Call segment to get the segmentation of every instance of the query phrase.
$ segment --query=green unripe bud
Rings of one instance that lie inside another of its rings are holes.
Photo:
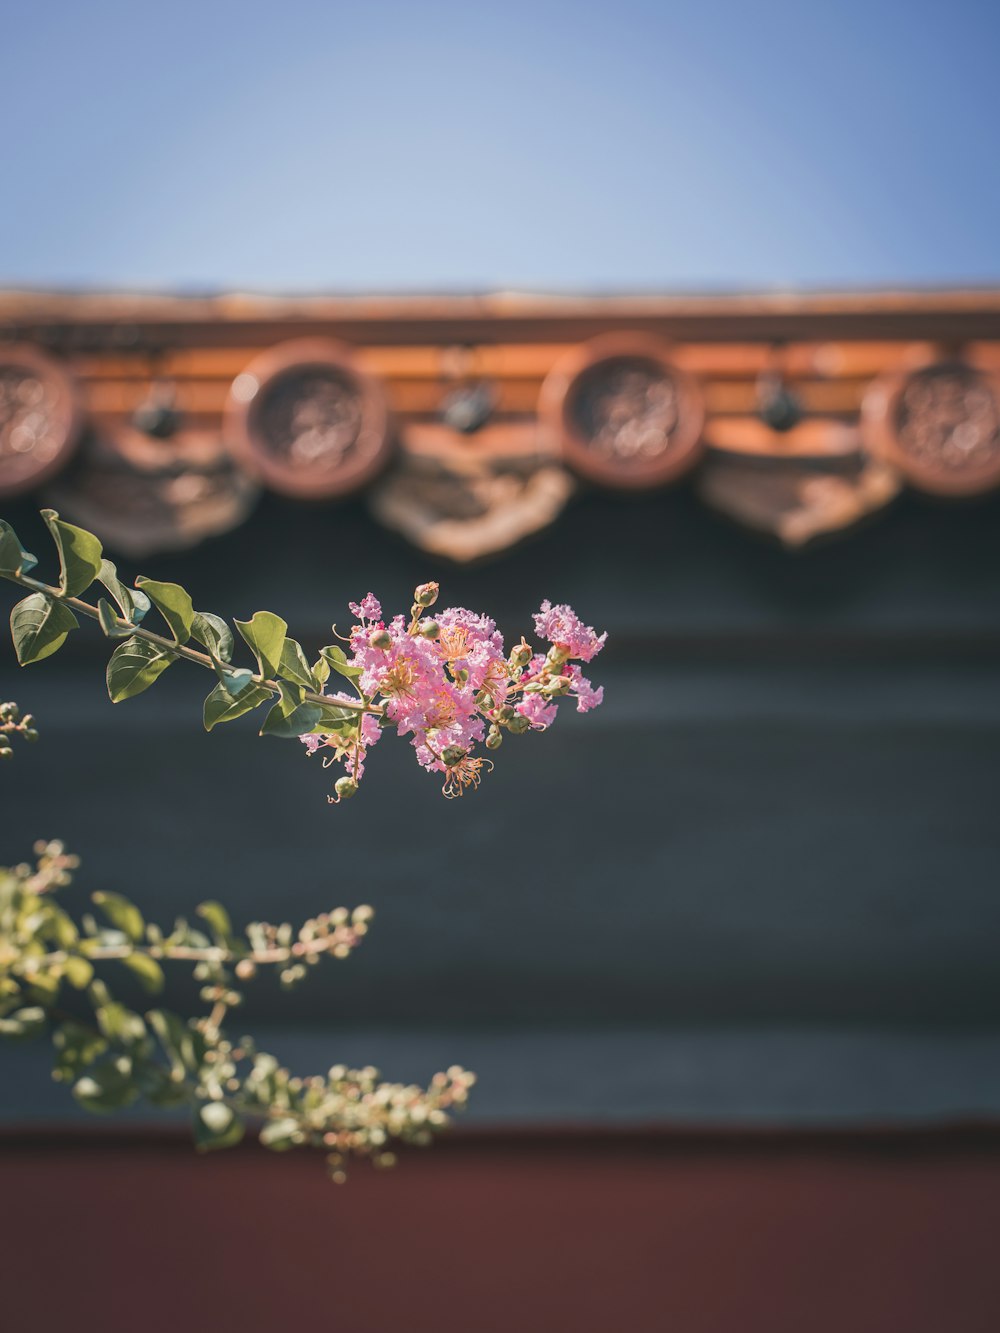
[[[358,785],[353,778],[346,776],[342,776],[335,784],[335,792],[338,800],[344,800],[352,798],[356,793],[358,789]]]
[[[458,764],[467,754],[467,750],[462,747],[455,745],[450,745],[442,751],[441,757],[446,766],[452,767]]]
[[[505,704],[498,710],[498,718],[501,723],[508,724],[516,715],[515,709],[510,704]]]
[[[13,758],[13,749],[6,745],[0,745],[0,760]]]
[[[384,629],[373,630],[369,636],[369,643],[372,648],[379,650],[385,651],[391,648],[392,644],[392,637],[388,630]]]
[[[491,695],[485,689],[481,689],[475,696],[475,701],[478,707],[485,709],[492,707],[494,701]]]
[[[531,647],[522,639],[521,643],[515,646],[511,651],[509,655],[509,660],[512,666],[517,667],[524,667],[530,662],[533,655]]]
[[[543,691],[546,697],[552,698],[552,697],[565,695],[572,685],[572,681],[571,677],[563,676],[559,676],[550,679],[546,684]]]
[[[570,655],[569,650],[561,645],[555,644],[548,651],[546,655],[546,663],[553,668],[560,667],[569,659]]]
[[[488,749],[493,750],[499,749],[503,741],[502,733],[493,727],[486,737],[485,744]]]
[[[518,714],[508,723],[508,728],[512,734],[518,735],[523,734],[530,728],[530,722],[528,718],[522,715]]]
[[[430,640],[437,640],[440,636],[440,627],[438,622],[433,619],[422,620],[419,624],[418,631],[423,638]]]
[[[439,593],[439,584],[435,582],[428,582],[417,587],[414,594],[414,599],[416,604],[424,608],[432,606],[437,600]]]
[[[23,734],[24,738],[27,742],[34,742],[38,740],[39,735],[38,731],[32,728],[29,728],[24,730]]]
[[[462,684],[466,683],[469,678],[469,671],[465,668],[452,668],[452,674],[454,679],[457,683]]]
[[[4,721],[17,722],[19,715],[19,709],[17,704],[13,702],[5,702],[0,705],[0,721]]]

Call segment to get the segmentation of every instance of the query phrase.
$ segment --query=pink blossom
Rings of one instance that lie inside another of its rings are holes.
[[[572,608],[564,604],[553,606],[548,599],[542,602],[540,612],[534,616],[535,629],[539,636],[566,650],[571,658],[576,658],[588,663],[601,650],[607,638],[606,632],[599,637],[592,628],[584,625]]]
[[[561,650],[548,656],[536,652],[525,667],[518,669],[506,655],[504,641],[493,620],[464,608],[447,608],[434,617],[436,628],[420,618],[420,588],[410,616],[397,615],[386,624],[380,603],[371,592],[350,607],[357,620],[350,634],[348,662],[358,671],[356,686],[362,697],[382,711],[382,723],[391,723],[399,735],[409,736],[417,759],[423,768],[444,774],[444,795],[454,797],[477,787],[494,762],[474,751],[491,733],[513,724],[506,703],[535,730],[544,730],[555,720],[562,697],[575,698],[577,710],[585,713],[602,702],[603,688],[595,688],[571,659],[589,661],[601,650],[607,637],[584,625],[568,606],[544,602],[535,620],[537,632]],[[300,738],[310,754],[322,753],[324,766],[341,763],[350,777],[361,777],[369,748],[378,741],[384,729],[376,715],[366,713],[346,730]],[[327,695],[332,701],[355,702],[349,694]]]
[[[354,615],[360,619],[375,622],[381,621],[382,614],[381,603],[370,591],[360,603],[350,602],[348,607]]]
[[[595,688],[592,684],[582,673],[581,669],[575,664],[569,664],[567,671],[573,681],[569,694],[577,699],[577,711],[581,713],[587,712],[603,703],[604,691],[603,685]]]
[[[547,701],[541,693],[528,693],[516,706],[516,712],[528,719],[535,730],[543,730],[550,726],[557,716],[558,707],[555,702]]]

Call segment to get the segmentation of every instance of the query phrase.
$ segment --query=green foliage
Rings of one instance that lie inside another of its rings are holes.
[[[15,576],[27,572],[37,564],[36,558],[25,551],[15,533],[8,523],[0,519],[0,575]]]
[[[260,1143],[276,1152],[307,1145],[324,1150],[333,1178],[341,1180],[346,1157],[359,1154],[388,1165],[393,1138],[423,1143],[464,1104],[474,1077],[457,1067],[436,1076],[427,1088],[379,1082],[377,1070],[334,1066],[324,1075],[298,1078],[246,1036],[234,1041],[225,1031],[225,1017],[243,999],[237,986],[265,968],[275,966],[285,987],[298,984],[323,957],[346,958],[366,935],[372,914],[369,907],[339,908],[305,922],[296,932],[290,924],[251,923],[242,934],[234,931],[228,912],[218,901],[203,902],[196,911],[209,935],[179,919],[168,933],[145,921],[139,909],[121,894],[98,892],[92,897],[108,925],[85,915],[78,925],[56,902],[57,891],[68,884],[78,863],[58,842],[36,845],[37,864],[0,869],[0,1039],[52,1041],[55,1079],[69,1087],[77,1103],[89,1112],[111,1114],[141,1100],[159,1107],[190,1107],[196,1148],[207,1151],[233,1146],[241,1140],[249,1123],[258,1126]],[[190,1020],[162,1007],[141,1013],[113,996],[110,986],[116,964],[125,967],[149,994],[163,989],[167,963],[192,966],[208,1013]],[[63,1009],[65,987],[76,998],[72,1014]],[[78,1013],[81,1000],[90,1007],[89,1019]]]
[[[101,573],[103,556],[101,543],[94,535],[80,528],[60,520],[55,510],[44,509],[41,514],[57,547],[60,563],[60,591],[66,596],[75,596],[87,589]]]
[[[280,676],[307,689],[319,689],[320,684],[309,664],[301,645],[296,641],[286,637],[282,648],[279,665]]]
[[[238,630],[255,655],[261,675],[269,678],[278,676],[287,632],[287,623],[279,617],[269,612],[257,611],[249,621],[235,621]]]
[[[260,735],[273,735],[285,738],[294,738],[311,732],[317,725],[323,712],[322,705],[305,701],[302,687],[279,681],[280,698],[268,714],[261,728]]]
[[[42,660],[56,652],[63,644],[69,632],[77,628],[79,623],[74,614],[61,602],[52,600],[41,593],[34,593],[16,604],[11,613],[10,626],[18,662],[23,666]]]
[[[212,656],[221,663],[230,663],[234,647],[234,637],[226,621],[213,613],[197,612],[193,616],[191,633],[194,638],[208,649]]]
[[[338,645],[321,648],[321,659],[331,668],[346,678],[353,681],[359,678],[361,674],[361,669],[349,663],[345,653]]]
[[[172,634],[175,642],[181,644],[186,643],[191,636],[195,615],[191,597],[183,587],[174,583],[160,582],[140,576],[136,580],[136,586],[144,592],[161,614]]]
[[[234,698],[228,689],[221,683],[216,686],[205,700],[203,718],[205,730],[210,731],[218,724],[235,720],[262,704],[271,700],[273,696],[269,690],[255,685],[251,685]]]
[[[115,565],[106,558],[102,560],[100,570],[97,577],[116,602],[123,618],[134,625],[138,625],[150,608],[151,604],[145,593],[137,589],[129,589],[120,582]]]
[[[114,650],[107,669],[107,688],[112,703],[118,703],[141,693],[151,686],[176,658],[170,649],[148,642],[133,635]]]
[[[195,610],[191,596],[181,585],[139,577],[134,588],[124,586],[113,563],[103,557],[100,541],[90,533],[62,521],[53,510],[42,511],[60,560],[60,583],[53,587],[28,576],[35,563],[8,524],[0,522],[0,576],[31,590],[13,609],[10,625],[19,662],[27,666],[57,652],[81,615],[97,620],[106,638],[122,641],[114,649],[107,668],[108,694],[115,704],[145,692],[174,661],[184,659],[214,670],[218,682],[204,703],[203,722],[207,732],[222,723],[233,721],[277,697],[260,728],[261,734],[290,739],[321,731],[341,738],[346,745],[359,735],[363,712],[382,713],[361,694],[357,705],[332,704],[321,692],[333,669],[356,684],[361,671],[349,664],[341,647],[326,647],[312,666],[300,644],[287,635],[287,622],[271,612],[257,611],[250,620],[233,622],[254,656],[257,671],[232,663],[236,640],[228,623],[219,615]],[[169,638],[150,632],[141,623],[152,605],[156,607],[169,631]],[[90,603],[79,596],[96,582],[110,595]],[[0,744],[0,758],[11,748]],[[202,645],[204,652],[189,646],[193,642]]]

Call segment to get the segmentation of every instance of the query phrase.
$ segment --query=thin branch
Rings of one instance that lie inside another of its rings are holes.
[[[148,630],[116,614],[115,623],[135,636],[196,664],[215,672],[217,668],[211,656]],[[67,606],[75,612],[99,621],[100,617],[96,607],[79,598],[65,594],[60,590],[22,573],[5,573],[1,576],[16,584]],[[338,699],[333,701],[327,696],[305,689],[304,699],[326,707],[332,706],[381,716],[383,711],[380,707],[364,703]],[[280,694],[279,683],[256,673],[252,678],[254,684],[276,695]],[[231,672],[236,669],[223,662],[221,670]]]

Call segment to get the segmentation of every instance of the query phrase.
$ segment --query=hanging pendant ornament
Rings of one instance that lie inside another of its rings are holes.
[[[784,433],[792,430],[799,425],[805,414],[801,399],[788,385],[782,365],[783,349],[777,345],[772,351],[770,359],[772,364],[759,375],[756,384],[757,410],[760,420],[772,430],[778,433]]]

